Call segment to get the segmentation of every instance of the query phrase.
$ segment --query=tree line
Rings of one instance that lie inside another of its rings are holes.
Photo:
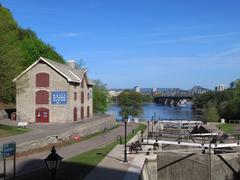
[[[221,117],[222,118],[226,119],[227,121],[232,119],[239,120],[240,120],[240,83],[238,83],[236,87],[237,88],[231,88],[227,89],[224,91],[218,92],[210,91],[204,94],[194,97],[193,101],[194,103],[195,108],[201,109],[203,112],[203,120],[206,121],[219,121]]]
[[[0,65],[1,63],[0,70],[0,102],[8,103],[15,102],[15,84],[11,81],[24,70],[41,56],[49,58],[54,60],[58,62],[64,63],[62,56],[57,53],[51,45],[45,43],[37,37],[37,36],[32,30],[28,29],[21,28],[15,20],[12,15],[10,11],[6,8],[4,8],[0,3]]]

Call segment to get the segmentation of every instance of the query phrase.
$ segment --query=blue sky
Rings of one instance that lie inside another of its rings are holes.
[[[222,84],[229,85],[230,81],[240,78],[240,0],[234,0],[122,0],[43,0],[39,1],[35,0],[0,0],[3,5],[10,9],[19,24],[25,28],[31,28],[45,42],[50,43],[63,56],[65,60],[72,59],[79,61],[83,59],[85,67],[87,67],[91,78],[102,80],[110,88],[130,88],[137,85],[141,87],[178,87],[189,90],[192,86],[197,85],[213,89],[215,85]]]

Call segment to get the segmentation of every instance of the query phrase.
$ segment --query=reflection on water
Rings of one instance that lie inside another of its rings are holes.
[[[160,119],[174,119],[193,120],[201,120],[201,114],[198,112],[193,111],[190,107],[180,107],[168,106],[152,103],[148,103],[143,105],[143,109],[144,111],[143,115],[138,118],[146,120],[151,120],[152,118],[157,120]],[[107,114],[109,114],[114,115],[117,119],[121,119],[121,117],[119,114],[120,109],[118,105],[116,104],[110,104],[108,108]]]

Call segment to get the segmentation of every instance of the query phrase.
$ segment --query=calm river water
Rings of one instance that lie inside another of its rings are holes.
[[[180,119],[183,120],[201,120],[201,114],[198,112],[192,110],[191,107],[180,107],[168,106],[152,103],[147,103],[143,105],[143,108],[144,112],[142,116],[138,118],[145,120],[151,120],[153,116],[154,117],[156,118],[153,118],[157,120],[160,119],[164,119],[169,120],[167,119],[176,120]],[[121,117],[119,114],[120,109],[118,105],[116,104],[110,104],[108,108],[107,114],[115,115],[116,119],[121,119]]]

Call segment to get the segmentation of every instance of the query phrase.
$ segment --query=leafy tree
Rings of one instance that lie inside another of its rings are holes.
[[[93,91],[93,112],[96,113],[105,113],[107,109],[107,97],[108,93],[106,87],[106,85],[99,80],[95,80],[94,82]]]
[[[142,104],[143,101],[142,96],[140,93],[131,91],[123,91],[118,97],[118,103],[121,109],[120,112],[120,114],[123,118],[131,116],[133,117],[137,117],[143,113]]]
[[[193,101],[196,108],[199,108],[204,110],[204,113],[206,113],[206,109],[209,108],[209,103],[214,102],[215,106],[214,104],[215,109],[217,109],[218,113],[221,118],[225,118],[226,120],[235,119],[240,119],[240,81],[235,88],[231,88],[226,90],[222,92],[217,92],[211,91],[213,92],[208,92],[199,96],[194,97]]]
[[[141,94],[142,98],[142,101],[145,102],[153,102],[153,98],[154,99],[152,95],[145,94]]]
[[[211,102],[209,102],[203,110],[203,118],[204,122],[218,122],[220,118],[215,104]]]
[[[63,59],[58,53],[53,50],[55,49],[48,44],[46,44],[38,38],[34,32],[29,29],[24,29],[19,27],[17,23],[12,16],[11,12],[0,4],[0,65],[1,63],[0,70],[0,102],[4,102],[7,103],[15,101],[15,85],[12,81],[15,77],[41,56],[58,61],[64,63]]]

